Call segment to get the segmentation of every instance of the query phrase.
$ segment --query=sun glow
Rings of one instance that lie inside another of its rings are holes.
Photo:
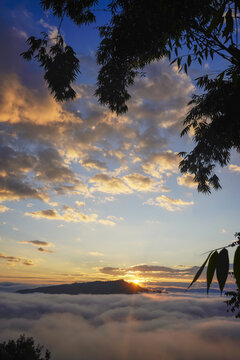
[[[139,279],[135,279],[131,281],[133,282],[133,283],[137,285],[139,285],[140,281]]]

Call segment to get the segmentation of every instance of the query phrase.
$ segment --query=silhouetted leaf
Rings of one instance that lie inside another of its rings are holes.
[[[189,289],[193,284],[193,283],[197,281],[201,274],[208,260],[212,253],[211,251],[210,253],[205,261],[197,272],[194,278],[191,283],[188,287],[187,289]]]
[[[229,268],[229,258],[227,248],[226,250],[225,248],[221,250],[218,256],[216,269],[217,277],[218,282],[221,293],[222,294],[223,289],[225,285],[228,274]]]
[[[49,47],[47,34],[44,33],[42,39],[36,39],[33,37],[28,38],[27,42],[29,45],[29,49],[20,55],[27,60],[36,59],[44,69],[45,73],[44,78],[47,83],[49,88],[57,101],[61,101],[75,98],[76,94],[71,85],[76,79],[79,72],[79,62],[73,49],[69,46],[65,45],[62,36],[58,34],[53,45]]]
[[[240,290],[240,245],[239,245],[236,250],[235,253],[234,258],[233,267],[234,277],[235,275],[237,285]]]
[[[218,257],[218,253],[219,252],[215,251],[214,252],[211,256],[209,260],[207,271],[207,294],[208,292],[210,287],[214,274],[216,267]]]

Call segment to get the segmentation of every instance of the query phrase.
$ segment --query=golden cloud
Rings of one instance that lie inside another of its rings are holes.
[[[106,219],[99,219],[99,218],[98,214],[92,213],[94,214],[85,214],[75,209],[73,209],[67,206],[64,211],[60,213],[55,209],[51,209],[43,210],[35,212],[26,212],[25,215],[28,216],[38,219],[59,220],[67,222],[73,222],[78,223],[76,222],[95,223],[99,223],[104,225],[111,226],[115,225],[115,224],[112,220]]]
[[[143,171],[148,174],[157,178],[161,178],[163,173],[164,174],[168,173],[167,174],[175,173],[178,171],[179,161],[180,163],[180,158],[176,152],[172,152],[171,150],[165,151],[167,152],[154,153],[149,156],[147,160],[142,166]]]
[[[128,194],[132,193],[132,191],[129,187],[125,185],[122,179],[113,176],[109,176],[105,174],[97,174],[89,180],[89,182],[94,184],[94,185],[91,190],[93,191],[97,191],[106,193],[115,194]]]
[[[191,188],[197,188],[197,184],[194,180],[194,175],[190,174],[185,174],[182,176],[177,177],[177,181],[178,185],[183,186],[185,186]]]
[[[8,265],[12,266],[18,263],[29,266],[30,264],[30,266],[34,265],[33,261],[28,259],[20,258],[22,257],[10,256],[3,253],[0,253],[0,259],[2,259],[6,260],[7,264]]]
[[[229,170],[233,172],[240,172],[240,166],[232,164],[229,165]]]
[[[185,201],[181,199],[174,199],[165,195],[160,195],[162,196],[159,196],[154,199],[150,199],[145,202],[145,204],[158,206],[163,208],[169,211],[177,211],[181,210],[185,207],[187,207],[193,205],[194,205],[194,201]]]

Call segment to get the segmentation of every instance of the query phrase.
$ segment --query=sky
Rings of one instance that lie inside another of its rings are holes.
[[[74,48],[80,60],[81,73],[74,86],[77,94],[76,100],[58,104],[49,92],[43,78],[43,72],[36,63],[26,63],[19,54],[27,49],[26,40],[31,35],[38,36],[44,30],[54,39],[59,22],[49,14],[43,12],[37,2],[4,0],[0,4],[0,47],[1,51],[0,64],[0,266],[0,281],[44,284],[116,279],[123,278],[127,280],[139,279],[143,284],[186,283],[191,280],[198,266],[204,261],[203,252],[231,243],[234,239],[234,233],[239,230],[239,188],[240,166],[239,155],[233,152],[229,166],[217,170],[223,189],[208,196],[198,193],[190,175],[181,176],[178,169],[179,161],[178,152],[191,150],[193,144],[191,135],[180,138],[183,120],[189,108],[187,104],[196,89],[194,79],[201,74],[211,72],[222,64],[218,62],[204,62],[201,67],[193,64],[188,76],[180,72],[165,59],[147,66],[144,78],[138,78],[130,90],[132,97],[128,104],[129,110],[124,116],[117,116],[99,104],[94,94],[98,68],[95,59],[99,39],[96,26],[106,22],[108,14],[99,11],[96,25],[79,29],[65,18],[61,30],[66,42]]]

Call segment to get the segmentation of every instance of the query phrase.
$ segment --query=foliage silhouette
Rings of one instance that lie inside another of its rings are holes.
[[[47,33],[43,33],[44,35],[43,39],[37,39],[33,36],[27,39],[27,41],[30,46],[28,50],[21,54],[24,58],[29,61],[34,57],[40,64],[40,66],[44,68],[45,72],[44,77],[48,85],[56,100],[61,101],[75,98],[76,93],[70,84],[75,80],[79,71],[79,60],[76,58],[75,53],[71,47],[65,45],[62,37],[59,33],[55,39],[48,39]],[[54,41],[54,42],[49,48],[49,42]]]
[[[51,91],[58,101],[72,99],[77,95],[71,85],[79,72],[79,62],[72,48],[64,44],[60,31],[64,16],[68,17],[78,26],[94,23],[96,19],[95,12],[99,10],[109,11],[110,19],[106,25],[99,27],[101,40],[97,53],[97,61],[100,66],[96,92],[100,102],[119,114],[126,112],[128,108],[126,103],[130,96],[127,88],[133,84],[136,76],[141,73],[146,65],[167,55],[172,63],[176,63],[179,69],[187,72],[189,67],[196,61],[201,65],[203,61],[216,56],[223,58],[230,65],[223,71],[219,71],[215,79],[211,79],[206,76],[199,78],[198,85],[205,90],[205,94],[198,96],[194,95],[189,105],[193,106],[186,118],[185,125],[182,135],[193,129],[196,146],[189,154],[181,153],[184,157],[180,164],[180,172],[193,174],[194,180],[198,185],[198,191],[205,193],[210,193],[212,188],[217,190],[221,188],[218,176],[214,172],[215,165],[225,166],[230,161],[230,149],[240,150],[240,128],[237,113],[237,108],[240,86],[239,80],[240,74],[240,53],[238,41],[238,33],[240,4],[239,0],[202,0],[199,7],[199,0],[186,0],[182,1],[174,0],[151,0],[147,2],[143,0],[110,0],[104,2],[106,8],[98,9],[98,0],[40,0],[43,10],[51,11],[59,20],[58,33],[55,43],[44,34],[42,39],[28,38],[29,49],[21,55],[28,60],[35,58],[45,70],[45,79]]]
[[[51,356],[50,352],[47,350],[45,351],[45,355],[42,356],[43,346],[37,345],[34,344],[34,339],[31,337],[25,337],[25,335],[21,335],[16,341],[14,340],[10,340],[7,342],[0,343],[0,359],[3,360],[50,360]]]
[[[189,286],[187,290],[197,281],[205,267],[208,261],[207,274],[207,294],[209,290],[216,270],[216,274],[218,283],[221,294],[222,294],[227,278],[229,274],[229,261],[228,252],[227,248],[237,246],[235,253],[233,267],[233,274],[236,280],[239,289],[240,273],[240,232],[239,232],[234,234],[237,240],[226,246],[221,248],[215,249],[210,251],[205,261],[196,274],[193,280]],[[228,294],[232,295],[236,301],[239,301],[239,294],[235,296],[235,293],[229,292]],[[232,300],[230,305],[234,304],[234,300]],[[240,302],[237,306],[239,307]],[[218,254],[218,249],[220,251]]]
[[[225,292],[225,295],[229,297],[231,296],[231,298],[225,302],[229,308],[230,308],[231,312],[236,312],[235,316],[236,318],[240,318],[240,292],[239,288],[235,291]]]

